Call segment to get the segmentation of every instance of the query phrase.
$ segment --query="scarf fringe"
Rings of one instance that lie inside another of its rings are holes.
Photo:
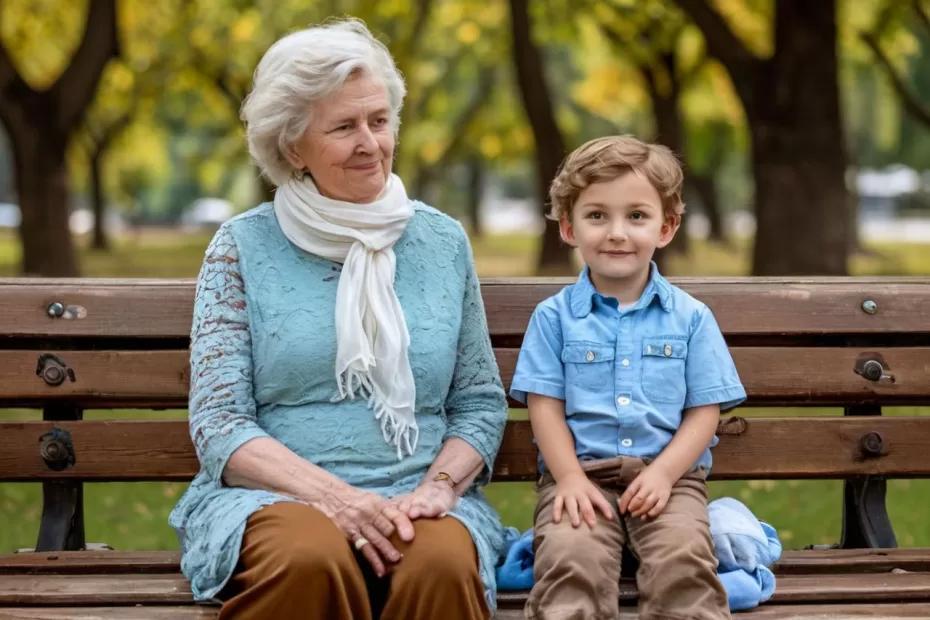
[[[346,369],[341,375],[337,376],[338,396],[334,397],[333,401],[341,400],[346,398],[353,400],[358,395],[367,398],[367,405],[374,413],[375,419],[380,422],[381,430],[385,442],[396,447],[398,460],[402,460],[405,454],[412,455],[418,442],[419,430],[414,419],[413,424],[408,423],[384,402],[384,396],[373,382],[368,372],[354,369]]]

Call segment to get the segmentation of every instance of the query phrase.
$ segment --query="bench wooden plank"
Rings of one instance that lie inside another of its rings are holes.
[[[192,595],[188,581],[181,574],[149,574],[145,575],[4,575],[0,582],[0,605],[109,605],[152,604],[180,604],[192,602]]]
[[[180,553],[176,551],[131,551],[93,550],[28,553],[19,553],[0,555],[0,574],[55,574],[180,573]],[[828,549],[786,550],[774,568],[779,575],[822,574],[876,572],[889,572],[896,569],[912,572],[930,572],[930,548],[893,548],[889,549]]]
[[[925,277],[903,278],[826,278],[806,277],[764,278],[671,278],[673,282],[712,307],[726,335],[740,335],[766,333],[786,335],[836,333],[859,334],[930,333],[922,312],[930,291],[930,281]],[[51,336],[162,337],[186,338],[190,331],[194,280],[128,280],[98,279],[57,280],[0,278],[0,334],[46,338]],[[484,278],[481,285],[491,331],[499,335],[521,336],[535,304],[575,279]],[[50,319],[46,307],[55,301],[87,311],[84,319]],[[874,316],[863,312],[860,305],[865,298],[877,301],[879,310]]]
[[[219,611],[219,606],[188,605],[179,606],[150,606],[140,607],[132,606],[110,607],[0,607],[0,620],[195,620],[207,620],[217,618]]]
[[[714,480],[741,479],[838,478],[854,475],[881,475],[895,477],[930,476],[930,460],[925,456],[930,441],[930,425],[925,417],[795,417],[790,418],[725,418],[720,430],[720,443],[714,450]],[[111,420],[104,421],[47,422],[37,421],[0,423],[0,480],[23,481],[82,479],[90,481],[189,480],[200,469],[185,420]],[[501,450],[495,462],[495,480],[533,480],[536,474],[536,452],[531,440],[531,428],[527,421],[510,421],[507,426]],[[77,457],[75,465],[59,472],[49,469],[39,455],[39,438],[55,426],[70,431]],[[881,456],[865,457],[860,442],[869,432],[881,435],[885,452]]]
[[[192,601],[189,583],[179,574],[150,574],[146,575],[5,575],[0,582],[0,605],[27,605],[31,606],[76,605],[180,604]],[[777,603],[809,603],[887,601],[930,601],[930,573],[901,573],[821,575],[787,575],[779,578],[776,592],[772,600]],[[498,595],[499,604],[504,608],[522,607],[526,592],[503,592]],[[637,596],[635,582],[625,578],[620,585],[620,601],[633,602]]]
[[[882,347],[870,349],[827,347],[732,347],[731,352],[749,396],[749,405],[812,405],[874,403],[890,404],[930,403],[930,347]],[[186,407],[189,387],[189,354],[187,350],[146,351],[84,351],[0,350],[0,403],[26,405],[65,399],[88,407],[133,405]],[[52,387],[36,374],[37,361],[43,353],[53,353],[74,371],[75,379]],[[858,359],[883,357],[895,382],[876,382],[868,380],[855,372]],[[518,349],[495,349],[504,385],[510,386],[518,354]]]
[[[930,603],[853,604],[845,604],[841,607],[830,605],[779,605],[767,603],[760,607],[733,615],[735,620],[750,618],[754,620],[849,620],[866,618],[888,620],[910,620],[915,618],[930,619]],[[523,620],[523,612],[519,609],[500,609],[495,616],[495,620]],[[623,606],[617,620],[638,620],[638,614],[635,607]]]
[[[183,606],[110,607],[30,607],[18,608],[0,607],[0,620],[204,620],[216,618],[219,611],[218,606],[187,605]],[[740,612],[735,618],[750,618],[754,620],[839,620],[867,618],[889,620],[907,620],[930,617],[930,603],[871,604],[845,605],[840,609],[829,605],[779,605],[767,604],[747,612]],[[501,609],[495,616],[495,620],[523,620],[522,610],[512,609]],[[635,607],[622,607],[618,620],[637,620],[638,615]]]

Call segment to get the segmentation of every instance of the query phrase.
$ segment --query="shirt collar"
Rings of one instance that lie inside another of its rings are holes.
[[[656,263],[652,261],[650,268],[650,277],[644,292],[634,306],[638,308],[647,307],[654,299],[658,299],[662,309],[667,312],[671,312],[673,307],[672,285],[659,273]],[[575,318],[583,318],[591,312],[595,295],[600,295],[590,279],[589,268],[585,266],[572,289],[570,297],[570,307]]]

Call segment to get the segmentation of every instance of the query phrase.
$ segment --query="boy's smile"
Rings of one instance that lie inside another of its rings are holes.
[[[648,281],[650,264],[656,249],[668,246],[680,224],[679,216],[665,216],[659,193],[644,176],[631,170],[609,181],[591,184],[579,193],[570,218],[560,220],[560,232],[564,241],[577,248],[589,269],[592,282],[601,294],[615,297],[624,305],[634,303],[642,293]]]

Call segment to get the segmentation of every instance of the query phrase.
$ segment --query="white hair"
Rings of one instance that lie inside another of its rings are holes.
[[[243,103],[240,117],[245,122],[249,152],[264,176],[276,186],[286,182],[294,169],[285,155],[305,132],[315,102],[338,89],[350,78],[362,72],[382,81],[387,91],[390,108],[390,123],[396,135],[400,122],[400,112],[406,91],[403,79],[386,47],[374,37],[360,19],[344,19],[298,31],[281,38],[268,49],[255,70],[252,90]]]

